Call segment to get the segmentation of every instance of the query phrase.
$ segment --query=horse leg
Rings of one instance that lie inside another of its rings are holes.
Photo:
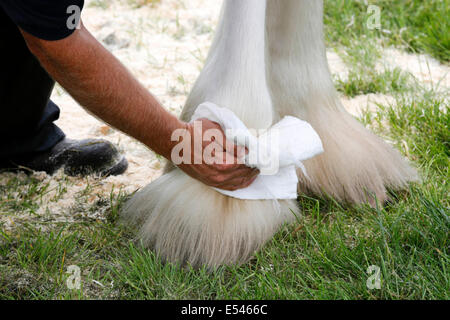
[[[322,139],[325,153],[304,162],[310,179],[305,178],[299,170],[299,192],[308,192],[318,195],[327,194],[341,201],[357,203],[367,202],[374,204],[376,199],[382,202],[387,199],[386,187],[397,189],[405,187],[408,182],[417,179],[416,171],[403,159],[399,153],[381,139],[370,132],[348,113],[344,109],[335,90],[327,61],[323,33],[323,2],[319,0],[268,0],[267,11],[267,77],[274,108],[280,116],[293,115],[311,123]]]
[[[261,201],[239,200],[225,196],[191,178],[176,168],[171,168],[166,174],[143,189],[127,202],[122,214],[124,222],[138,228],[139,239],[146,245],[155,249],[165,260],[198,266],[205,265],[212,267],[224,264],[242,263],[248,260],[266,241],[270,239],[282,224],[292,220],[298,209],[295,201],[287,201],[265,200]],[[271,127],[275,117],[269,91],[266,81],[265,60],[265,36],[266,0],[226,0],[223,5],[221,18],[216,35],[204,68],[194,86],[182,115],[182,119],[188,121],[199,104],[209,101],[221,106],[229,108],[250,128],[258,129]]]

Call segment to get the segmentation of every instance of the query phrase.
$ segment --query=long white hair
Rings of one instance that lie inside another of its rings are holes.
[[[169,172],[140,191],[127,203],[123,211],[123,220],[127,223],[138,227],[139,238],[147,245],[153,248],[166,260],[199,266],[204,264],[212,267],[224,264],[243,263],[270,238],[284,222],[292,221],[298,213],[298,206],[295,201],[287,201],[267,200],[263,201],[241,200],[227,197],[191,178],[175,167]],[[197,106],[204,101],[210,101],[220,106],[230,108],[249,128],[260,129],[269,128],[279,117],[275,114],[266,80],[265,62],[266,58],[265,30],[266,2],[259,0],[226,0],[224,4],[218,29],[205,66],[192,91],[181,116],[183,120],[189,121]]]
[[[197,106],[206,100],[231,109],[249,128],[266,129],[286,115],[296,116],[311,123],[323,140],[325,154],[305,162],[310,181],[299,172],[300,192],[307,191],[318,195],[326,193],[339,199],[358,203],[373,200],[373,194],[381,201],[386,199],[386,186],[400,188],[417,175],[395,150],[364,128],[344,110],[335,91],[327,63],[323,34],[323,2],[318,0],[225,0],[223,6],[219,26],[206,63],[192,91],[181,116],[183,120],[189,121]],[[236,264],[246,262],[284,223],[292,221],[299,212],[296,201],[265,200],[261,201],[239,200],[227,197],[191,178],[171,165],[164,175],[137,193],[125,206],[122,212],[122,222],[137,228],[138,238],[168,261],[213,267],[224,264]]]

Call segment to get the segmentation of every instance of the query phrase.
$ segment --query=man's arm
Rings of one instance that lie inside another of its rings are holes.
[[[187,129],[193,134],[192,126],[179,120],[164,109],[160,104],[131,74],[125,67],[92,36],[87,29],[83,27],[61,41],[46,41],[37,38],[21,30],[29,48],[52,77],[71,94],[73,98],[90,112],[109,124],[135,138],[145,144],[154,151],[170,160],[171,151],[176,142],[171,141],[172,133],[177,129]],[[245,187],[251,184],[257,176],[258,172],[241,164],[208,165],[204,163],[197,165],[189,165],[185,164],[178,166],[186,173],[208,185],[228,190],[234,190]],[[207,128],[221,128],[216,124],[207,120],[202,120]]]

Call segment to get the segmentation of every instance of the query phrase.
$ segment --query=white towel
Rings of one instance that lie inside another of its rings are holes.
[[[192,117],[191,121],[205,118],[220,124],[226,135],[227,139],[233,141],[238,145],[247,147],[249,151],[245,158],[246,165],[257,168],[262,172],[249,187],[235,191],[228,191],[215,188],[218,192],[228,196],[240,199],[252,200],[275,199],[296,199],[298,179],[296,167],[301,168],[307,177],[305,169],[301,161],[311,158],[323,152],[323,146],[320,138],[310,124],[292,116],[287,116],[260,135],[256,137],[231,110],[220,107],[210,102],[205,102],[199,106]]]

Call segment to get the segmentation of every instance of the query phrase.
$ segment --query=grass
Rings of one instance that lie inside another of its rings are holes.
[[[331,199],[317,199],[301,196],[298,201],[304,213],[298,222],[283,228],[249,263],[242,266],[223,267],[214,271],[182,269],[175,265],[163,264],[155,254],[132,241],[132,234],[117,224],[118,211],[129,195],[117,190],[107,193],[95,193],[95,185],[100,182],[91,177],[75,196],[76,204],[62,213],[66,219],[58,220],[49,212],[38,211],[44,201],[56,201],[65,195],[73,180],[61,176],[54,186],[33,175],[8,175],[0,185],[0,214],[4,217],[14,217],[15,225],[0,224],[0,299],[450,299],[449,244],[449,169],[450,141],[448,101],[435,92],[420,86],[413,86],[408,75],[396,70],[376,71],[374,67],[381,54],[378,44],[397,45],[409,50],[428,53],[445,62],[448,58],[448,44],[442,31],[449,23],[442,20],[447,9],[438,11],[445,1],[413,1],[389,2],[389,10],[383,10],[383,29],[390,29],[391,33],[364,30],[359,22],[366,11],[362,1],[327,0],[326,19],[329,43],[345,49],[344,61],[353,66],[348,79],[336,79],[337,89],[349,96],[374,92],[391,93],[396,101],[393,105],[380,105],[377,112],[364,114],[360,120],[382,137],[389,141],[418,167],[423,180],[400,192],[391,192],[392,201],[386,207],[346,206]],[[369,290],[366,283],[371,274],[366,271],[373,265],[380,268],[381,289]],[[81,288],[70,289],[66,284],[72,274],[66,272],[71,265],[79,266],[81,273]],[[388,1],[370,1],[385,7]],[[354,14],[353,27],[346,27]],[[49,200],[45,200],[50,191],[54,196]],[[406,25],[409,31],[398,33]],[[421,25],[433,19],[435,23]],[[178,80],[184,85],[184,77]]]
[[[350,71],[347,79],[337,78],[335,81],[336,89],[340,92],[349,97],[353,97],[360,95],[374,93],[381,93],[385,94],[392,93],[405,92],[408,88],[410,81],[408,74],[404,73],[401,69],[396,68],[392,70],[387,70],[380,72],[369,70],[362,72],[354,70]]]
[[[339,44],[345,47],[351,47],[352,42],[356,39],[360,39],[380,41],[385,45],[394,45],[416,53],[426,53],[447,64],[450,60],[450,23],[448,18],[450,14],[450,5],[448,0],[432,0],[428,1],[406,0],[401,1],[379,0],[325,0],[325,19],[327,40],[329,45]],[[368,4],[378,6],[381,11],[380,22],[382,28],[368,29],[367,22],[372,15],[368,10]]]

